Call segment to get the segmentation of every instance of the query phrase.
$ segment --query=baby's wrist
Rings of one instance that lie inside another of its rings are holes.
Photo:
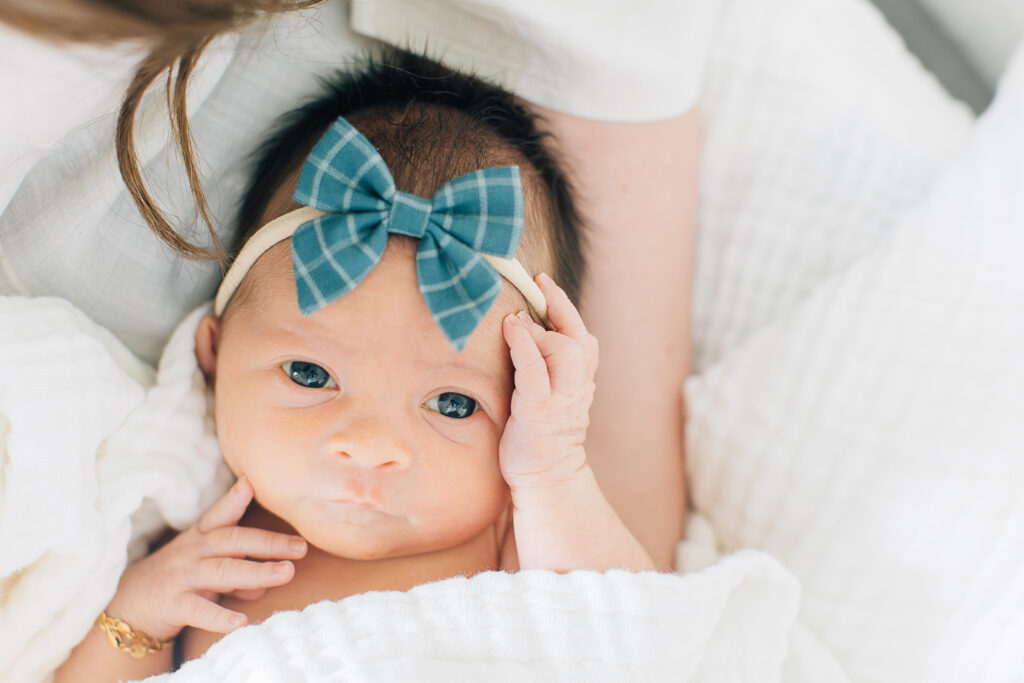
[[[570,488],[577,482],[592,476],[586,456],[585,449],[579,445],[568,452],[563,445],[549,450],[531,450],[529,457],[517,458],[509,458],[509,464],[503,463],[502,472],[506,482],[513,491],[546,490],[556,488]]]
[[[512,500],[516,510],[525,510],[538,507],[563,506],[573,506],[582,499],[588,499],[600,493],[592,470],[585,461],[583,465],[570,471],[557,473],[547,472],[520,476],[509,482]]]
[[[595,477],[589,467],[583,467],[571,478],[545,486],[534,486],[513,491],[513,519],[519,565],[521,569],[545,569],[564,572],[579,569],[602,571],[619,568],[637,571],[655,568],[643,549],[622,523],[602,493]]]
[[[134,632],[146,635],[156,640],[163,641],[173,640],[180,632],[184,626],[175,626],[151,614],[147,614],[144,605],[144,599],[140,600],[119,590],[104,610],[104,614],[113,619],[117,619],[128,625]]]
[[[96,620],[96,626],[103,631],[112,647],[137,659],[144,657],[149,654],[162,650],[173,642],[174,638],[159,638],[133,626],[128,622],[117,617],[111,617],[104,610]]]

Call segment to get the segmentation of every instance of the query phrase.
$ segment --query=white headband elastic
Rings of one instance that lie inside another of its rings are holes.
[[[248,241],[232,264],[219,287],[215,301],[214,313],[218,316],[222,314],[234,293],[254,263],[272,246],[290,237],[300,225],[326,213],[313,208],[305,206],[277,218],[260,228]],[[522,293],[533,312],[546,324],[547,318],[546,300],[539,288],[518,260],[498,257],[481,252],[482,257],[507,281]]]

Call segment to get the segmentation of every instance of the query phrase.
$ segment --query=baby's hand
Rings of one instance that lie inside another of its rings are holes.
[[[258,529],[237,526],[254,495],[251,484],[243,477],[205,513],[196,525],[180,534],[160,549],[128,568],[122,576],[117,592],[106,611],[108,616],[122,619],[134,629],[162,640],[172,639],[186,626],[225,634],[246,624],[246,616],[217,605],[219,595],[229,593],[244,599],[253,599],[262,595],[266,589],[288,583],[294,575],[294,566],[290,561],[260,562],[242,559],[248,557],[264,559],[281,558],[299,559],[306,554],[307,544],[301,537]]]
[[[511,400],[511,412],[499,444],[499,461],[503,476],[513,492],[536,488],[550,488],[573,479],[586,465],[584,443],[594,391],[594,380],[598,359],[597,339],[588,332],[578,312],[565,293],[544,273],[535,278],[548,304],[548,318],[555,330],[549,331],[532,321],[526,313],[507,316],[503,322],[503,334],[509,346],[515,370],[515,387]]]

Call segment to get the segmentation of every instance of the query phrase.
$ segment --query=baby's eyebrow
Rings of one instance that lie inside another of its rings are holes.
[[[465,361],[461,359],[457,361],[441,361],[434,367],[440,374],[452,376],[467,383],[466,389],[475,389],[481,394],[480,398],[485,399],[489,404],[498,405],[504,400],[508,398],[501,373],[493,369],[486,369],[474,363]]]
[[[496,379],[495,373],[484,370],[471,363],[455,362],[441,362],[437,367],[441,370],[454,373],[468,373],[478,377],[481,381],[492,382]]]

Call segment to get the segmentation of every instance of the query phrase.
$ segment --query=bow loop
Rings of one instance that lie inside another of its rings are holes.
[[[293,197],[295,201],[329,213],[369,212],[387,212],[392,197],[396,191],[392,175],[383,159],[369,141],[349,124],[339,125],[344,119],[339,119],[322,137],[305,162]]]
[[[388,218],[388,232],[407,235],[419,239],[423,238],[432,214],[432,205],[430,201],[408,193],[396,191],[392,201]]]
[[[522,226],[524,212],[519,167],[507,166],[476,170],[453,179],[440,188],[433,198],[433,209],[438,218],[432,221],[437,225],[477,251],[511,259],[516,251]]]
[[[456,350],[462,350],[466,340],[489,309],[501,288],[501,277],[480,253],[512,259],[516,251],[523,223],[523,203],[519,169],[513,166],[483,169],[464,174],[444,184],[430,200],[397,190],[390,170],[373,145],[344,119],[339,118],[317,144],[302,169],[294,200],[328,213],[300,225],[292,237],[293,262],[300,309],[307,316],[355,288],[379,261],[385,249],[389,232],[421,239],[416,258],[417,280],[430,312]]]

